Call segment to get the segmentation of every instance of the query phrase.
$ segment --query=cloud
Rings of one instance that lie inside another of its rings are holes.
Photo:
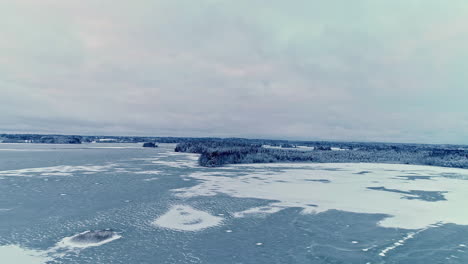
[[[438,1],[298,1],[291,3],[280,1],[139,1],[134,3],[108,0],[71,2],[57,1],[8,0],[0,3],[0,127],[7,131],[156,135],[270,137],[281,138],[466,143],[468,116],[464,100],[468,95],[466,84],[468,28],[468,3],[460,0],[442,4]]]

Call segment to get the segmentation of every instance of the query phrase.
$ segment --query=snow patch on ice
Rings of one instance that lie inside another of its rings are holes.
[[[138,171],[132,173],[139,174],[159,174],[162,172],[159,170],[152,170],[148,171]]]
[[[116,166],[116,164],[110,164],[106,165],[98,166],[100,165],[78,166],[69,166],[65,165],[48,167],[34,168],[30,168],[14,170],[10,170],[0,171],[0,176],[24,176],[28,177],[33,176],[70,176],[74,172],[94,172],[92,173],[107,171],[112,168]]]
[[[0,247],[0,259],[2,263],[28,264],[43,264],[53,259],[48,257],[46,251],[41,251],[24,248],[17,245],[5,245]]]
[[[428,229],[426,228],[424,229],[422,229],[416,232],[412,232],[408,233],[405,237],[382,250],[379,254],[379,256],[384,257],[388,254],[387,253],[397,248],[398,247],[403,246],[407,240],[412,239],[418,234]]]
[[[110,230],[90,231],[89,230],[78,234],[68,237],[63,238],[62,240],[57,243],[54,249],[66,248],[71,249],[82,249],[92,247],[100,246],[104,244],[108,243],[121,238],[121,235],[117,233]]]
[[[287,207],[285,207],[278,203],[274,203],[276,204],[271,204],[268,206],[264,206],[251,208],[240,212],[235,212],[233,215],[234,217],[239,218],[244,217],[250,215],[255,215],[270,214],[278,212],[282,210]]]
[[[143,179],[143,181],[148,181],[146,182],[152,181],[159,180],[159,178],[155,177],[151,178]]]
[[[207,228],[216,226],[221,224],[224,218],[215,216],[203,211],[198,210],[186,205],[175,205],[166,213],[162,215],[153,222],[153,226],[154,225],[161,227],[178,231],[199,231]]]
[[[49,261],[53,261],[58,258],[62,258],[71,253],[77,253],[82,250],[91,247],[101,246],[102,245],[121,238],[120,234],[110,230],[100,230],[96,231],[87,231],[68,237],[66,237],[59,241],[55,246],[45,250],[37,250],[25,248],[18,245],[8,245],[0,246],[0,259],[1,263],[30,264],[40,264],[49,263]]]

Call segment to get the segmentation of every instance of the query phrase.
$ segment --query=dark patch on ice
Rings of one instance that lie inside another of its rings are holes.
[[[398,178],[402,178],[406,180],[430,180],[433,178],[430,176],[397,176]]]
[[[453,173],[442,173],[439,175],[445,178],[451,179],[468,180],[468,178],[465,176],[459,174]]]
[[[344,169],[338,168],[320,168],[321,170],[334,171],[344,171]]]
[[[72,242],[84,244],[91,243],[98,243],[109,239],[115,236],[116,234],[115,232],[109,229],[107,230],[102,230],[88,231],[84,233],[80,234],[76,236],[71,239]]]
[[[442,201],[446,200],[443,194],[447,192],[441,191],[426,191],[416,190],[404,191],[396,189],[388,189],[382,186],[383,187],[367,187],[367,189],[382,191],[392,192],[404,194],[406,195],[401,198],[403,199],[414,200],[412,199],[422,200],[430,202]]]
[[[327,179],[305,179],[305,181],[319,182],[324,183],[330,183],[331,181]]]
[[[264,178],[259,177],[255,176],[250,178],[258,180],[264,180]]]
[[[356,174],[367,174],[372,172],[370,171],[361,171],[357,173],[353,173]]]
[[[198,219],[194,219],[190,221],[182,223],[185,225],[194,225],[202,223],[204,221],[200,218],[196,218]]]

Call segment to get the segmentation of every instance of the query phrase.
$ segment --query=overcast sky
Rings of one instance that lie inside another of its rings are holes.
[[[77,1],[49,0],[0,0],[0,132],[174,136],[223,136],[274,138],[439,143],[468,143],[468,0],[291,0],[176,0],[156,1],[83,0]]]

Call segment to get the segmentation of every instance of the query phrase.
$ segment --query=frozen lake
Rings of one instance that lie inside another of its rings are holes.
[[[140,144],[102,144],[72,145],[0,144],[0,262],[8,264],[71,263],[355,263],[468,263],[468,170],[425,166],[382,164],[322,164],[302,163],[233,165],[219,168],[204,168],[197,165],[198,154],[174,153],[175,144],[161,144],[158,149],[142,148]]]

